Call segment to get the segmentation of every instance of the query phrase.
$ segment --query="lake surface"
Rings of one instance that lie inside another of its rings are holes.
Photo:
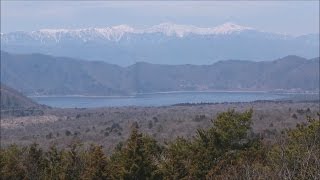
[[[233,102],[247,102],[259,100],[273,100],[285,98],[291,96],[287,94],[277,94],[261,92],[176,92],[174,93],[163,93],[145,94],[141,94],[134,96],[112,97],[96,97],[80,96],[76,96],[34,97],[30,97],[36,102],[54,107],[69,108],[75,108],[73,107],[82,108],[105,107],[137,106],[160,106],[177,104],[182,103],[210,103]]]

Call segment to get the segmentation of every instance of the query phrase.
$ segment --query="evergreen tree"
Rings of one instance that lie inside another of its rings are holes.
[[[145,136],[138,132],[138,127],[133,127],[131,134],[124,147],[120,148],[117,152],[115,152],[111,158],[112,164],[112,168],[111,172],[113,172],[113,178],[118,179],[149,179],[156,179],[160,178],[160,174],[158,174],[156,164],[162,149],[157,145],[156,141],[149,137]]]
[[[63,152],[58,150],[56,147],[57,146],[51,146],[49,150],[45,153],[44,159],[45,165],[45,176],[44,174],[45,179],[53,179],[51,180],[58,179],[63,179],[65,178],[64,169],[63,156]]]
[[[81,175],[85,168],[85,161],[84,157],[85,157],[84,153],[81,151],[79,151],[80,145],[77,143],[73,143],[70,148],[70,150],[65,153],[65,157],[64,160],[66,165],[65,166],[65,173],[66,179],[80,179]]]
[[[101,146],[95,145],[91,145],[90,149],[87,153],[86,161],[87,159],[86,165],[82,179],[88,179],[97,180],[108,179],[110,174],[108,172],[108,160],[106,156],[103,151],[103,147]]]

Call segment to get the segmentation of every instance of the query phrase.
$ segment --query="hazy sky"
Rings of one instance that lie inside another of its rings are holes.
[[[89,2],[83,1],[1,1],[1,32],[25,30],[29,31],[44,28],[73,28],[102,27],[123,24],[127,24],[135,27],[139,27],[155,25],[164,22],[170,22],[180,24],[189,24],[204,27],[212,27],[227,22],[231,22],[242,25],[253,27],[264,31],[277,32],[298,35],[310,33],[319,33],[319,1],[282,1],[278,2],[274,1],[242,1],[238,2],[228,1],[224,2],[218,1],[206,1],[202,2],[188,1],[154,1],[150,2],[142,1],[135,2],[131,1],[122,1],[118,2],[106,1]]]

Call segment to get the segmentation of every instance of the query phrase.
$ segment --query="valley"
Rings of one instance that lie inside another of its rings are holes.
[[[148,134],[163,143],[172,140],[179,136],[186,137],[192,137],[198,128],[206,128],[216,116],[220,112],[226,111],[230,108],[240,112],[253,108],[253,132],[260,133],[268,139],[282,130],[289,128],[294,128],[297,123],[306,123],[306,116],[316,117],[320,107],[318,101],[310,102],[268,101],[255,101],[257,102],[238,103],[192,104],[156,107],[120,107],[98,108],[69,108],[65,109],[53,108],[42,108],[40,113],[35,109],[31,109],[10,114],[2,114],[1,130],[2,146],[6,146],[12,143],[23,145],[27,145],[35,142],[39,143],[42,147],[48,147],[54,144],[60,147],[66,147],[71,143],[75,141],[80,141],[86,145],[91,143],[100,144],[108,149],[112,149],[120,142],[125,140],[129,135],[131,127],[133,123],[138,123],[141,132]]]

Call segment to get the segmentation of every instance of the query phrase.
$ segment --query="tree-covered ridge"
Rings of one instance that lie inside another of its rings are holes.
[[[1,103],[1,108],[2,110],[11,109],[20,109],[25,108],[23,109],[31,108],[40,107],[40,105],[30,99],[26,97],[22,94],[15,90],[3,84],[0,85]]]
[[[130,137],[124,142],[118,145],[111,154],[100,145],[92,145],[88,149],[82,148],[80,144],[72,144],[69,148],[59,149],[53,146],[46,150],[40,148],[36,143],[26,147],[21,147],[14,145],[1,150],[0,158],[1,175],[2,179],[320,179],[320,119],[309,119],[309,123],[300,125],[293,129],[284,131],[273,140],[267,142],[257,134],[252,133],[251,125],[252,110],[241,113],[231,110],[220,114],[212,122],[212,126],[207,129],[198,129],[197,134],[192,138],[188,139],[181,137],[163,145],[147,135],[139,132],[138,124],[133,124]]]
[[[40,54],[13,54],[5,52],[1,52],[1,67],[2,83],[3,83],[22,92],[27,95],[87,95],[91,96],[128,95],[133,95],[139,93],[147,93],[177,91],[276,91],[293,91],[300,92],[309,91],[318,92],[319,88],[319,57],[312,59],[307,59],[296,56],[288,56],[270,61],[255,62],[255,61],[234,60],[220,61],[210,65],[194,65],[188,64],[176,65],[154,64],[139,62],[127,67],[123,67],[99,61],[88,61],[63,57],[57,57]]]

